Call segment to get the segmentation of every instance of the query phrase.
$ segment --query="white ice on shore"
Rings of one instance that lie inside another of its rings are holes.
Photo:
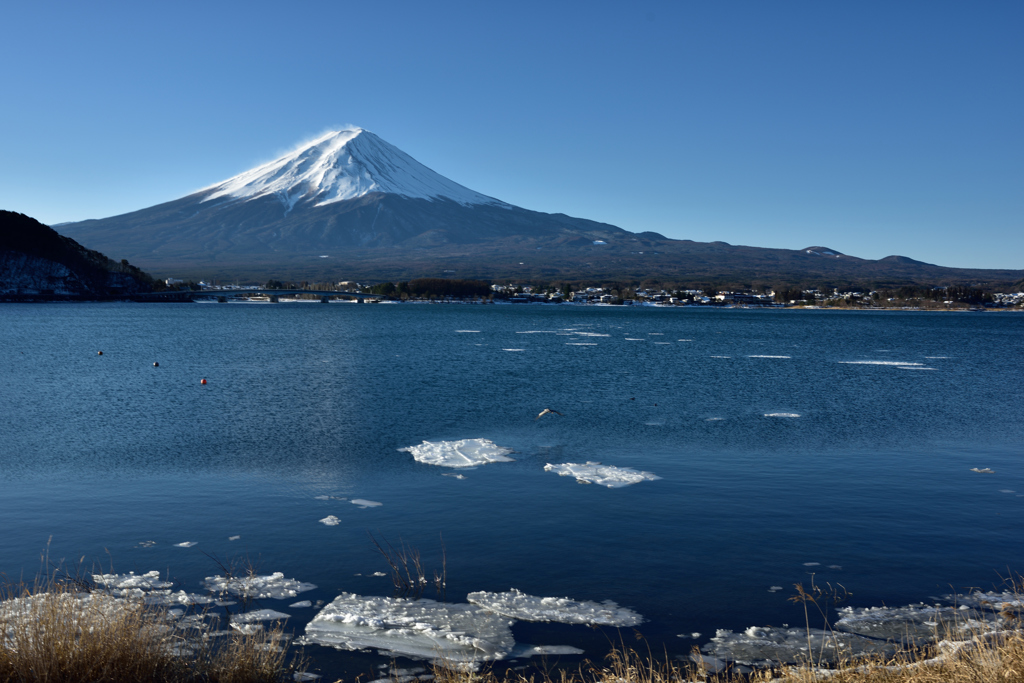
[[[316,585],[285,578],[283,573],[277,572],[269,575],[253,575],[238,577],[214,576],[204,578],[203,586],[212,592],[223,594],[228,593],[250,599],[284,599],[295,598],[299,593],[315,589]]]
[[[829,661],[862,654],[880,652],[892,652],[892,644],[854,634],[814,629],[809,632],[803,628],[751,627],[741,633],[736,633],[730,630],[717,630],[715,636],[701,649],[717,658],[751,666],[767,666],[779,663],[796,663],[819,658]],[[812,651],[808,652],[808,640]]]
[[[847,607],[839,609],[841,617],[835,624],[836,628],[848,632],[885,640],[917,645],[939,640],[948,635],[958,636],[982,633],[993,629],[992,622],[953,607],[938,607],[921,603],[904,607],[875,607],[859,608]]]
[[[415,460],[422,463],[446,467],[471,467],[483,464],[497,462],[510,462],[514,460],[506,456],[513,450],[498,446],[493,442],[487,439],[463,439],[465,440],[431,442],[425,441],[420,445],[397,449],[401,452],[408,452],[412,454]]]
[[[385,655],[444,660],[469,665],[505,658],[516,645],[510,628],[512,621],[468,604],[446,604],[426,599],[390,598],[343,593],[320,611],[306,627],[306,635],[303,641],[350,650],[375,648]]]
[[[577,601],[567,598],[539,597],[526,594],[516,589],[498,593],[481,591],[470,593],[467,597],[468,601],[490,612],[509,618],[526,621],[626,627],[637,625],[643,621],[642,616],[611,601],[601,603],[590,601]]]
[[[562,476],[573,476],[580,483],[597,484],[611,488],[616,488],[647,481],[652,481],[662,479],[650,472],[636,470],[632,468],[603,465],[599,462],[588,461],[582,464],[572,463],[548,464],[544,466],[545,471],[555,472]]]

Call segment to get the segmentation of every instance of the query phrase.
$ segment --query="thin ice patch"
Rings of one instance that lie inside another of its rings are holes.
[[[410,452],[416,461],[427,464],[454,468],[469,467],[496,462],[509,462],[514,461],[506,455],[512,453],[511,449],[498,446],[493,442],[487,439],[464,439],[466,440],[433,442],[425,441],[420,445],[397,449],[401,452]]]
[[[482,591],[470,593],[467,597],[468,601],[496,614],[509,618],[527,621],[626,627],[638,625],[644,620],[637,612],[621,607],[611,600],[600,603],[591,601],[577,601],[567,598],[539,597],[526,594],[514,589],[507,592],[495,593]]]
[[[198,542],[193,542],[189,541],[191,542],[184,542],[176,544],[174,544],[176,547],[189,548],[194,546],[198,544]]]
[[[800,418],[802,416],[796,413],[777,412],[773,413],[767,413],[763,415],[766,417],[794,418]]]
[[[332,514],[318,521],[327,526],[336,526],[340,524],[340,519]]]
[[[214,576],[204,578],[203,586],[212,592],[223,594],[228,593],[251,599],[282,599],[295,598],[299,593],[315,589],[316,585],[285,578],[282,572],[276,572],[269,575],[255,575],[239,577]]]
[[[892,645],[853,634],[813,629],[794,628],[752,627],[739,634],[729,630],[718,630],[710,642],[701,649],[719,658],[750,666],[768,666],[780,663],[795,664],[813,659],[832,662],[853,656],[871,653],[888,653],[894,650]]]
[[[544,470],[555,472],[562,476],[573,476],[579,483],[592,484],[597,484],[611,488],[618,488],[646,481],[652,481],[662,479],[650,472],[640,471],[626,467],[606,466],[598,462],[589,461],[582,464],[573,463],[551,464],[546,464]]]
[[[349,502],[358,506],[363,509],[382,506],[383,504],[379,502],[363,499],[354,499]]]
[[[510,627],[511,621],[470,604],[443,604],[432,600],[377,597],[364,597],[349,593],[343,593],[320,611],[306,627],[305,643],[315,643],[347,650],[378,649],[383,655],[442,660],[469,665],[505,658],[515,645]]]
[[[231,618],[232,622],[246,624],[264,621],[272,621],[288,619],[290,615],[272,610],[268,609],[263,609],[234,615]]]
[[[840,364],[868,365],[889,366],[906,367],[923,366],[923,363],[911,362],[889,361],[863,360],[858,361],[839,361]]]
[[[751,358],[774,359],[791,359],[791,356],[781,355],[749,355],[746,357]]]
[[[951,634],[958,636],[975,635],[993,630],[994,622],[976,619],[953,607],[936,607],[922,603],[905,607],[879,607],[857,608],[848,607],[839,609],[841,617],[834,625],[841,630],[874,638],[914,645],[920,645],[942,639]]]

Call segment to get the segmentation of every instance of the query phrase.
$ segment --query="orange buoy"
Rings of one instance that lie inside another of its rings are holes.
[[[205,385],[207,384],[207,380],[204,378],[202,379],[201,380],[201,385]]]
[[[102,356],[103,354],[103,352],[102,351],[98,351],[98,355]]]
[[[159,367],[159,363],[158,362],[154,362],[153,365],[153,367]]]

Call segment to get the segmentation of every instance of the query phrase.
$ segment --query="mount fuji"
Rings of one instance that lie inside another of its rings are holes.
[[[155,271],[183,271],[221,274],[313,271],[341,263],[375,261],[385,256],[394,264],[459,254],[511,254],[522,250],[592,248],[595,242],[616,242],[637,237],[621,228],[588,220],[525,210],[472,190],[438,174],[369,131],[357,128],[328,133],[277,159],[173,201],[115,217],[63,224],[58,229],[93,248],[104,250]],[[663,241],[665,237],[648,232],[646,238]]]
[[[612,225],[517,207],[467,188],[435,172],[369,131],[357,128],[330,132],[275,160],[181,198],[124,215],[56,226],[59,232],[116,259],[126,259],[155,274],[180,277],[263,280],[407,279],[414,277],[605,280],[665,279],[700,286],[772,286],[805,283],[821,286],[981,283],[1022,280],[1024,272],[944,268],[893,255],[876,261],[849,256],[828,248],[772,249],[668,239],[654,232],[632,233]]]

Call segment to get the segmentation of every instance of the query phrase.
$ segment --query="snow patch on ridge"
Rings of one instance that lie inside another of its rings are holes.
[[[328,133],[275,160],[201,190],[208,193],[203,202],[219,199],[247,200],[274,195],[284,206],[286,215],[300,202],[320,206],[357,198],[372,193],[385,193],[432,201],[438,199],[450,200],[465,206],[478,205],[510,206],[500,201],[473,191],[438,174],[372,133],[358,128]]]

